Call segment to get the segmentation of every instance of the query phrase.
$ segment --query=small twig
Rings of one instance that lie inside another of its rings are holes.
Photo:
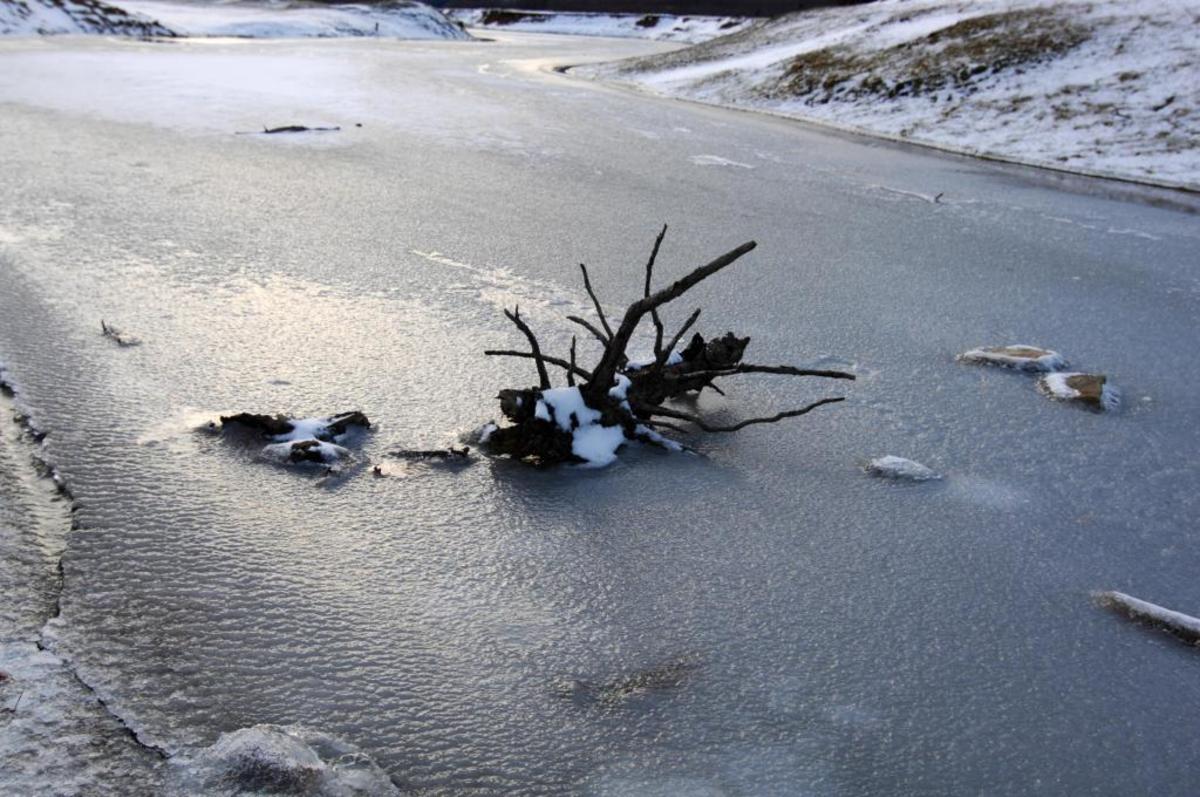
[[[665,224],[657,236],[645,268],[644,298],[648,298],[651,294],[650,292],[652,281],[653,268],[662,242],[668,228]],[[651,309],[651,316],[656,331],[655,335],[654,352],[656,364],[660,362],[661,358],[664,329],[661,319],[658,314],[657,309]]]
[[[591,372],[578,366],[573,366],[568,362],[561,359],[548,355],[542,354],[541,359],[547,363],[566,370],[573,370],[575,374],[585,380],[590,380],[591,376]],[[528,352],[524,352],[512,350],[484,350],[485,356],[501,356],[514,357],[528,359],[535,359],[534,353]]]
[[[771,423],[777,422],[781,420],[806,414],[814,409],[823,405],[845,401],[844,397],[834,397],[819,400],[800,409],[782,412],[770,417],[759,417],[747,419],[735,424],[727,426],[718,426],[710,425],[701,418],[693,414],[658,406],[650,407],[636,407],[634,411],[643,411],[648,413],[690,422],[702,430],[710,433],[729,432],[735,432],[749,425]]]
[[[607,346],[609,342],[608,338],[590,322],[578,316],[567,316],[567,320],[577,324],[581,326],[591,333],[602,345]]]
[[[505,310],[505,314],[518,328],[525,335],[531,346],[531,351],[538,372],[540,388],[544,390],[552,387],[537,338],[529,327],[519,315],[519,305],[512,312]]]
[[[591,285],[587,269],[583,263],[580,263],[585,288],[587,292],[592,300],[602,326],[607,334],[607,338],[604,341],[606,345],[611,340],[613,333],[599,300]]]
[[[567,383],[569,387],[575,387],[576,357],[576,337],[572,336],[569,355],[569,367],[566,372]]]
[[[697,308],[688,318],[680,329],[672,338],[667,346],[657,353],[655,366],[660,368],[665,364],[667,359],[675,349],[685,333],[689,330],[696,321],[701,313],[701,309]]]

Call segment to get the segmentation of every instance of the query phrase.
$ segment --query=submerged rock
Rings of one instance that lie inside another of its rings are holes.
[[[1077,402],[1097,411],[1114,411],[1119,405],[1119,392],[1113,387],[1107,384],[1107,378],[1103,375],[1072,372],[1059,372],[1044,376],[1038,380],[1038,387],[1041,392],[1056,400]]]
[[[314,439],[306,439],[297,441],[272,444],[265,447],[262,451],[263,457],[277,462],[292,464],[309,463],[330,464],[351,458],[351,451],[336,444]]]
[[[878,477],[917,482],[941,479],[941,475],[924,465],[915,461],[897,456],[889,455],[872,459],[865,467],[866,472]]]
[[[675,688],[681,685],[700,666],[690,659],[676,659],[645,669],[618,675],[599,682],[579,679],[571,679],[559,684],[558,690],[561,695],[580,705],[599,705],[613,707],[640,696]]]
[[[1015,344],[1006,346],[976,348],[960,354],[957,359],[961,362],[990,365],[1031,372],[1051,372],[1060,370],[1068,365],[1063,356],[1057,352],[1030,345]]]
[[[178,794],[272,794],[320,797],[364,797],[399,793],[384,771],[365,754],[352,746],[331,737],[296,726],[258,725],[223,734],[216,742],[193,758],[183,758],[176,763]]]

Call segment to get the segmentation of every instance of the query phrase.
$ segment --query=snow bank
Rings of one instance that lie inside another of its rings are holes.
[[[257,725],[221,735],[216,742],[193,757],[174,762],[176,787],[179,794],[210,793],[234,794],[253,793],[349,797],[400,794],[383,770],[357,748],[326,735],[298,726]]]
[[[941,475],[924,465],[913,460],[891,455],[872,459],[866,466],[864,470],[873,475],[893,479],[918,482],[941,479]]]
[[[343,4],[323,6],[298,2],[284,2],[265,4],[237,3],[175,3],[156,0],[118,0],[123,8],[155,18],[181,35],[198,37],[296,38],[374,36],[409,39],[470,39],[469,35],[438,11],[423,3],[395,0],[377,4]]]
[[[502,9],[449,9],[446,14],[452,19],[472,27],[476,27],[546,33],[625,38],[635,38],[692,43],[701,42],[741,30],[753,21],[742,17],[684,16],[661,14],[627,14],[529,11]]]
[[[0,35],[104,34],[140,37],[172,37],[176,35],[172,30],[150,18],[97,0],[0,0]]]
[[[1200,39],[1195,34],[1200,5],[1196,0],[1102,0],[1080,5],[1041,0],[882,0],[874,4],[813,10],[785,16],[685,50],[581,70],[588,73],[625,80],[657,92],[711,103],[766,110],[864,132],[966,152],[1056,168],[1200,189],[1200,138],[1193,134],[1200,122]]]

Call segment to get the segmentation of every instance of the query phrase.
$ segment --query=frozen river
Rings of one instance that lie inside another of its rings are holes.
[[[27,459],[5,433],[0,522],[8,552],[25,517],[50,527],[41,585],[7,574],[5,588],[49,603],[3,627],[10,640],[39,637],[158,755],[132,750],[83,758],[38,776],[29,756],[7,753],[9,788],[51,794],[69,769],[76,793],[161,794],[220,733],[263,723],[305,726],[362,748],[405,790],[420,794],[767,795],[1193,794],[1200,701],[1197,652],[1096,608],[1088,592],[1114,588],[1191,613],[1198,612],[1200,217],[1175,206],[1108,194],[1113,187],[821,133],[790,122],[639,96],[548,72],[544,66],[652,52],[656,43],[506,35],[496,42],[406,43],[375,41],[137,43],[69,38],[0,44],[0,360],[78,504],[63,560],[62,615],[45,627],[64,515],[21,509],[40,488],[14,473]],[[664,281],[750,238],[759,248],[671,310],[669,326],[702,305],[701,332],[750,334],[749,360],[854,369],[859,381],[831,385],[753,376],[699,405],[725,421],[839,394],[850,400],[783,424],[688,439],[704,457],[632,450],[610,469],[540,471],[487,459],[459,471],[388,464],[387,479],[362,471],[331,482],[267,465],[193,427],[229,410],[314,415],[361,408],[377,425],[360,450],[374,463],[392,449],[442,446],[497,414],[496,390],[534,383],[530,366],[483,357],[482,349],[518,343],[500,308],[516,303],[555,353],[564,355],[573,328],[561,316],[587,309],[576,275],[582,261],[613,308],[638,297],[646,253],[660,224],[671,224],[658,267]],[[1043,399],[1027,376],[955,363],[963,349],[1007,342],[1047,345],[1121,388],[1122,411],[1097,415]],[[863,461],[885,453],[914,458],[946,474],[942,482],[903,485],[865,476]],[[5,742],[57,721],[52,695],[12,712]],[[280,124],[341,125],[341,132],[296,137],[233,135]],[[143,339],[122,349],[98,333],[101,318]],[[79,726],[110,739],[113,725],[98,711]]]

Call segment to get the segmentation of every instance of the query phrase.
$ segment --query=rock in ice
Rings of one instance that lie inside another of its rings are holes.
[[[1120,402],[1119,393],[1116,388],[1108,384],[1105,375],[1072,372],[1057,372],[1041,377],[1038,381],[1039,391],[1056,400],[1077,402],[1097,411],[1112,411],[1118,408]]]
[[[1015,344],[1006,346],[976,348],[960,354],[957,360],[968,363],[992,365],[1030,372],[1051,372],[1060,370],[1068,365],[1065,358],[1057,352],[1030,345]]]
[[[942,479],[941,475],[924,465],[913,460],[891,455],[874,458],[866,465],[865,469],[869,474],[885,478],[918,482],[931,480]]]

